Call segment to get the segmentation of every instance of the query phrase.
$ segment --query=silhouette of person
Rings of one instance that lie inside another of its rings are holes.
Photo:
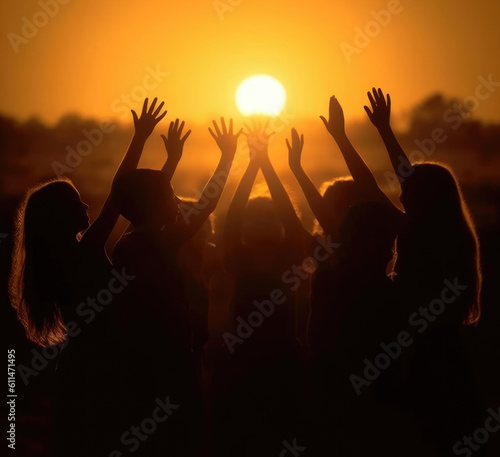
[[[118,280],[111,271],[111,265],[104,250],[105,244],[119,216],[110,196],[106,200],[96,220],[89,226],[87,206],[70,180],[62,178],[39,185],[29,191],[18,213],[16,232],[16,241],[10,281],[11,303],[30,340],[41,346],[56,345],[63,348],[58,361],[58,399],[56,407],[56,455],[102,455],[108,444],[109,428],[104,426],[109,421],[112,405],[113,378],[107,370],[108,344],[110,340],[107,310],[103,303],[108,304],[111,285]],[[114,182],[128,171],[136,168],[145,142],[157,123],[166,115],[161,113],[163,102],[155,109],[157,98],[149,106],[146,98],[140,118],[133,110],[135,133],[127,152],[114,177]]]
[[[180,249],[200,231],[215,208],[220,197],[235,153],[239,133],[233,133],[233,121],[226,127],[225,119],[221,118],[221,128],[213,121],[214,130],[208,129],[221,150],[221,160],[195,205],[180,207],[169,182],[181,157],[183,145],[189,133],[182,137],[183,123],[171,123],[168,136],[164,138],[169,156],[162,171],[139,169],[124,175],[113,185],[113,197],[119,212],[133,224],[133,230],[124,236],[116,245],[113,257],[117,266],[123,266],[136,277],[121,305],[121,319],[123,352],[126,358],[123,363],[124,424],[139,422],[150,413],[157,398],[167,398],[178,407],[168,419],[168,423],[141,445],[139,452],[146,454],[170,451],[178,455],[194,455],[201,451],[201,397],[192,358],[192,337],[189,308],[179,256]],[[125,450],[132,450],[125,444]]]
[[[349,382],[349,376],[361,361],[375,350],[378,338],[383,339],[387,334],[390,321],[394,320],[394,300],[391,282],[386,274],[386,267],[392,257],[392,247],[403,217],[378,186],[373,175],[350,142],[345,132],[343,110],[334,95],[330,100],[328,120],[320,116],[325,126],[339,146],[353,179],[335,183],[322,198],[299,165],[303,139],[299,145],[297,133],[292,131],[292,144],[289,148],[289,163],[307,197],[313,211],[326,236],[340,244],[328,261],[320,264],[313,278],[311,289],[311,311],[308,329],[308,340],[311,355],[310,362],[312,388],[312,421],[310,425],[311,448],[313,452],[324,453],[333,449],[343,454],[353,452],[356,447],[349,432],[353,429],[354,411],[360,414],[367,409],[356,397],[353,387]]]
[[[253,128],[248,127],[247,141],[250,153],[250,162],[236,190],[227,213],[223,238],[224,260],[228,275],[230,294],[229,302],[233,323],[232,331],[224,334],[226,358],[215,369],[213,380],[214,396],[213,415],[216,455],[277,455],[283,449],[282,440],[295,437],[298,422],[302,419],[297,403],[301,372],[298,345],[295,332],[295,316],[297,301],[297,284],[287,282],[286,272],[294,265],[301,265],[304,258],[306,234],[287,193],[273,167],[268,155],[269,132],[261,121],[254,121]],[[260,168],[269,188],[271,198],[263,197],[248,199]]]
[[[467,334],[480,317],[481,274],[478,242],[473,223],[453,172],[444,164],[429,162],[412,165],[396,138],[390,126],[391,98],[375,88],[368,93],[371,109],[365,106],[365,110],[385,143],[391,163],[401,185],[401,200],[408,219],[397,240],[397,260],[394,268],[396,281],[401,292],[401,305],[407,319],[417,312],[423,320],[413,321],[417,331],[417,339],[408,354],[410,370],[410,390],[408,399],[420,422],[424,438],[443,455],[454,455],[453,445],[464,435],[480,426],[480,413],[473,376],[466,355]],[[432,310],[426,319],[422,314],[423,308]],[[436,304],[445,307],[433,314]]]

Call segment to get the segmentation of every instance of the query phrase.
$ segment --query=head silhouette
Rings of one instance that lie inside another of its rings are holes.
[[[398,260],[409,265],[414,261],[414,256],[433,248],[433,257],[439,257],[439,261],[448,273],[461,276],[475,291],[467,309],[462,310],[463,322],[467,324],[477,323],[480,315],[481,270],[480,266],[479,245],[473,222],[462,194],[457,180],[453,173],[445,164],[435,163],[414,164],[414,172],[402,185],[403,190],[401,200],[409,219],[404,235],[398,243]],[[437,260],[429,259],[429,263]]]
[[[342,226],[340,249],[344,259],[357,270],[368,271],[372,274],[385,275],[387,266],[394,256],[393,246],[400,226],[401,219],[397,211],[383,204],[371,202],[354,206],[349,210]]]
[[[89,225],[87,212],[88,206],[81,201],[79,193],[69,180],[61,179],[42,184],[30,190],[20,208],[15,223],[15,240],[10,281],[10,293],[12,306],[16,309],[18,318],[25,328],[29,339],[40,345],[57,344],[65,339],[65,327],[58,306],[62,285],[60,279],[61,263],[57,256],[64,252],[66,244],[76,242],[78,233],[86,229]]]
[[[329,213],[331,216],[329,223],[328,231],[330,235],[338,233],[347,214],[351,206],[355,205],[356,199],[356,187],[352,178],[338,178],[333,181],[322,185],[323,195],[324,200],[329,209]],[[315,231],[319,231],[319,226],[315,227]]]
[[[63,237],[75,238],[78,233],[89,227],[88,206],[81,200],[79,192],[69,180],[62,179],[49,182],[33,189],[29,192],[23,205],[26,236],[44,237],[47,242],[58,241]]]
[[[164,225],[175,222],[178,212],[177,200],[170,185],[162,172],[157,170],[145,169],[137,169],[122,174],[119,178],[114,181],[112,188],[112,198],[119,212],[126,218],[135,225],[148,225],[160,228]]]
[[[273,200],[267,197],[257,197],[249,199],[243,218],[243,239],[245,244],[253,246],[273,244],[281,241],[283,237],[283,228],[279,218]]]
[[[453,173],[445,164],[429,163],[414,164],[414,171],[410,178],[406,180],[402,183],[403,192],[401,196],[401,200],[406,212],[410,218],[415,217],[419,219],[425,218],[432,219],[434,223],[436,217],[440,218],[446,223],[450,223],[452,218],[454,222],[463,217],[464,208],[464,204],[458,183]]]

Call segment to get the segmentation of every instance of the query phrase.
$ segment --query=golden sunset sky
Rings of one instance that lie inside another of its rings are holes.
[[[500,81],[500,2],[496,0],[364,0],[353,2],[325,0],[195,0],[126,2],[122,1],[65,0],[63,5],[55,0],[2,1],[0,19],[3,35],[1,50],[3,65],[0,104],[0,113],[22,119],[36,116],[50,124],[69,111],[96,118],[113,117],[130,123],[129,108],[139,108],[144,95],[164,99],[170,115],[195,122],[205,122],[220,115],[240,117],[233,98],[238,84],[249,75],[265,72],[281,81],[287,92],[286,112],[298,117],[316,117],[327,112],[328,98],[334,92],[342,102],[348,118],[362,118],[367,89],[378,85],[392,94],[396,113],[404,113],[431,93],[438,91],[463,99],[475,93],[479,77],[491,75],[493,81]],[[484,120],[500,121],[500,94],[499,90],[480,103],[476,115]],[[52,17],[45,13],[42,5],[51,10]]]

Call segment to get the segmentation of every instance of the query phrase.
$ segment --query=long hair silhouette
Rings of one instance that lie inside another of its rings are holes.
[[[79,233],[88,227],[87,205],[81,201],[77,190],[69,179],[62,178],[44,183],[29,190],[17,214],[14,233],[15,237],[9,288],[11,303],[16,311],[19,320],[25,328],[27,337],[36,344],[43,346],[56,344],[65,341],[66,329],[58,303],[64,288],[60,281],[62,268],[54,254],[54,248],[77,239]]]
[[[465,276],[462,280],[471,288],[470,299],[463,302],[462,309],[455,309],[455,317],[466,325],[477,324],[481,313],[481,300],[480,295],[482,280],[480,261],[479,242],[471,216],[454,173],[446,164],[440,163],[429,162],[414,165],[414,171],[410,178],[403,182],[401,199],[409,219],[407,227],[398,241],[398,258],[396,264],[396,273],[415,269],[419,262],[415,263],[415,255],[419,255],[419,248],[427,246],[423,252],[434,249],[433,256],[440,259],[443,272],[458,272]]]

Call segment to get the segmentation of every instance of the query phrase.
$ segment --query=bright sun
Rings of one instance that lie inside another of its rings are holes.
[[[245,116],[257,114],[263,115],[276,116],[281,112],[285,104],[286,99],[286,95],[284,87],[279,81],[272,77],[264,74],[250,76],[241,82],[236,91],[236,104],[240,112]]]

